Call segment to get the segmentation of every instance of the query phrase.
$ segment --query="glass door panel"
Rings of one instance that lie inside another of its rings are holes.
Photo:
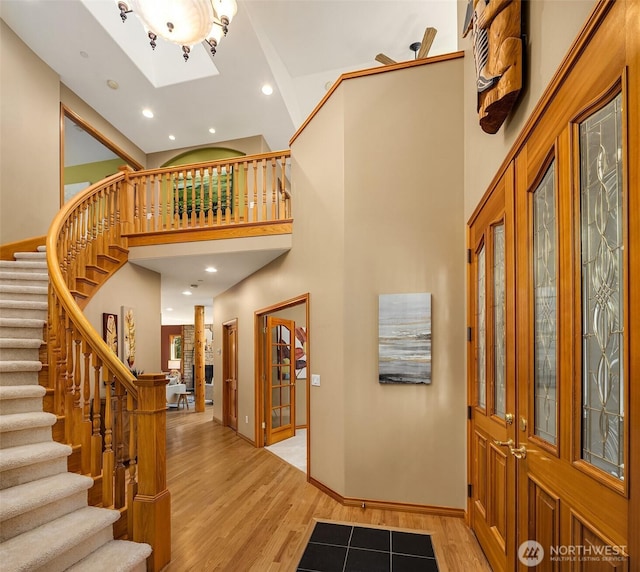
[[[493,226],[492,230],[493,238],[493,333],[494,346],[493,359],[494,384],[493,382],[494,412],[500,419],[505,419],[506,377],[505,332],[506,324],[505,289],[505,244],[504,223]]]

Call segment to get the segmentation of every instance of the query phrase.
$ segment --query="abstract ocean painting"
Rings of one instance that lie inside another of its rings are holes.
[[[413,293],[411,294],[385,294],[379,296],[379,382],[385,384],[431,384],[431,293]]]

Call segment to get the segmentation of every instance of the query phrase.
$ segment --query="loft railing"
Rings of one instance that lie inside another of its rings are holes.
[[[67,203],[55,217],[47,237],[47,260],[50,277],[47,357],[54,412],[64,419],[64,440],[78,451],[75,467],[78,471],[93,476],[95,484],[90,493],[91,503],[120,510],[122,515],[116,526],[117,535],[152,544],[153,552],[147,563],[148,570],[160,570],[170,559],[170,496],[166,486],[165,432],[166,410],[165,376],[161,374],[142,375],[137,380],[84,316],[81,308],[94,290],[127,260],[129,237],[149,235],[158,243],[166,236],[199,231],[198,241],[219,229],[270,224],[291,220],[291,202],[287,175],[289,155],[287,151],[215,162],[138,172],[125,170],[94,185]]]
[[[267,224],[289,220],[291,216],[291,200],[289,184],[289,164],[290,150],[212,162],[126,173],[126,183],[130,186],[128,207],[132,210],[132,224],[124,230],[128,235],[216,228],[244,225]]]

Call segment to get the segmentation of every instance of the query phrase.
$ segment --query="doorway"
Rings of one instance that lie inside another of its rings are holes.
[[[238,365],[237,346],[238,335],[237,332],[237,318],[236,319],[223,323],[223,425],[227,426],[236,431],[238,426],[238,400],[237,389],[238,385],[237,374]]]
[[[255,312],[256,377],[255,386],[256,418],[256,445],[260,447],[275,445],[278,449],[271,451],[299,467],[305,463],[308,471],[310,434],[309,419],[309,320],[309,295],[305,294]],[[299,462],[302,446],[306,463]],[[293,452],[296,462],[288,459],[289,452]]]

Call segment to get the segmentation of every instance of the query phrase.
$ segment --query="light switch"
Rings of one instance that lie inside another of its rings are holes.
[[[312,374],[311,377],[311,385],[314,386],[320,386],[320,375],[318,374]]]

